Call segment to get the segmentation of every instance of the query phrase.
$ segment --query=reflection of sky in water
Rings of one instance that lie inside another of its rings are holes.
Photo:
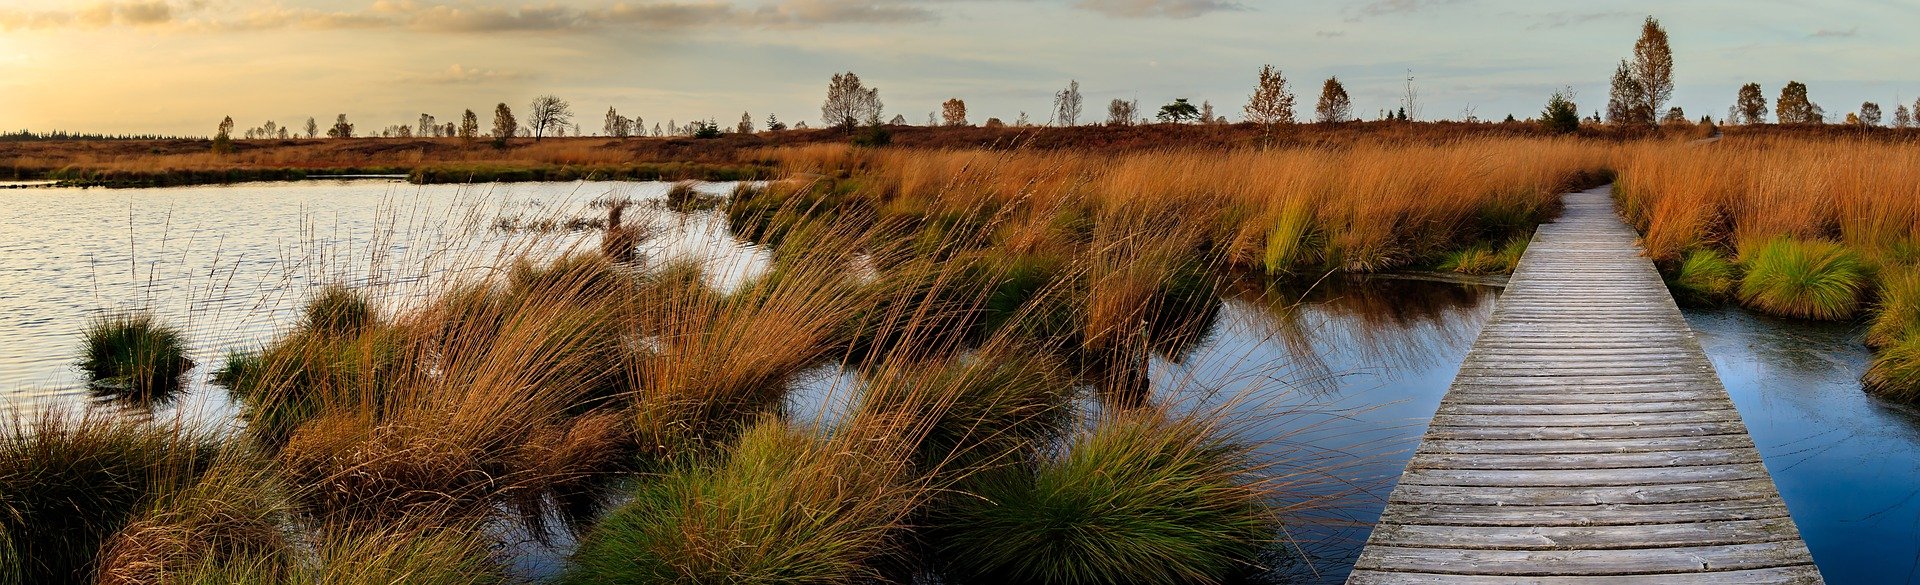
[[[1274,466],[1268,472],[1283,485],[1293,507],[1286,535],[1300,542],[1303,565],[1281,569],[1305,581],[1342,582],[1391,490],[1491,308],[1492,290],[1453,284],[1383,279],[1322,283],[1308,294],[1247,288],[1230,297],[1206,340],[1174,360],[1156,359],[1153,375],[1155,387],[1185,408],[1227,410],[1242,437],[1262,444],[1261,455]]]
[[[670,243],[650,244],[644,252],[652,261],[691,256],[705,261],[719,285],[730,285],[765,266],[764,254],[726,238],[721,218],[713,213],[677,214],[658,209],[668,183],[543,183],[418,186],[386,181],[316,181],[154,189],[38,189],[9,191],[0,206],[0,314],[0,412],[81,402],[88,394],[74,365],[86,320],[108,309],[150,308],[166,322],[186,328],[192,358],[200,365],[189,373],[188,391],[169,408],[199,421],[223,421],[232,408],[224,393],[206,383],[229,349],[255,349],[296,320],[305,298],[315,284],[349,282],[393,303],[437,291],[454,280],[484,275],[523,255],[549,256],[577,246],[597,250],[597,232],[535,233],[494,229],[501,218],[541,219],[602,218],[605,212],[590,205],[595,198],[629,198],[646,202],[627,215]],[[700,190],[724,196],[732,184],[706,184]]]
[[[1687,310],[1687,317],[1733,398],[1820,569],[1829,583],[1910,583],[1920,581],[1920,416],[1913,408],[1887,404],[1862,393],[1858,378],[1871,357],[1856,326],[1779,320],[1732,309]]]

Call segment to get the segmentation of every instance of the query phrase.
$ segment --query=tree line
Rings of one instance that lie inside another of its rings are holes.
[[[1691,122],[1682,108],[1669,105],[1675,86],[1673,57],[1667,33],[1656,18],[1647,16],[1630,56],[1620,61],[1611,80],[1606,108],[1582,119],[1571,87],[1554,92],[1536,122],[1555,132],[1572,132],[1585,123],[1632,128]],[[553,95],[541,95],[528,104],[524,121],[505,103],[496,105],[491,126],[483,129],[475,112],[467,109],[458,122],[442,122],[424,112],[414,124],[392,124],[369,136],[408,138],[418,137],[504,140],[515,137],[540,138],[584,135],[569,102]],[[1044,126],[1079,126],[1084,122],[1120,126],[1154,123],[1179,124],[1225,124],[1230,122],[1207,100],[1196,105],[1184,96],[1162,105],[1150,117],[1137,100],[1112,99],[1107,105],[1104,122],[1088,121],[1079,81],[1073,80],[1054,94]],[[834,74],[828,82],[820,120],[824,127],[848,131],[908,124],[903,114],[884,119],[885,107],[878,88],[869,86],[852,71]],[[627,117],[610,105],[599,133],[612,138],[686,136],[711,139],[726,133],[780,132],[790,127],[775,115],[768,115],[762,127],[748,111],[732,127],[723,127],[712,118],[681,124],[674,120],[649,125],[640,117]],[[1277,126],[1298,123],[1297,99],[1282,71],[1268,63],[1256,73],[1253,92],[1241,109],[1242,121],[1260,126],[1269,136]],[[1771,111],[1779,124],[1827,124],[1826,110],[1809,99],[1806,84],[1792,80],[1782,87]],[[1356,121],[1352,98],[1336,75],[1323,81],[1310,120],[1324,125]],[[1741,86],[1722,123],[1767,124],[1768,104],[1759,83]],[[243,132],[244,139],[318,138],[322,131],[316,120],[309,118],[301,128],[283,127],[272,121]],[[965,100],[954,96],[927,113],[926,126],[964,127],[973,125]],[[1409,73],[1405,94],[1396,109],[1380,109],[1378,119],[1404,121],[1419,117],[1418,92]],[[1874,127],[1884,124],[1881,105],[1868,101],[1844,118],[1846,124]],[[1897,103],[1887,124],[1897,128],[1920,127],[1920,99],[1911,107]],[[342,113],[324,132],[328,138],[356,138],[355,125]],[[1012,123],[989,117],[981,125],[991,128],[1035,125],[1023,110]],[[217,149],[232,137],[233,120],[224,118],[215,137]],[[1464,122],[1478,122],[1470,107],[1464,111]],[[1701,116],[1699,123],[1712,124],[1711,116]],[[804,120],[791,129],[808,129]]]

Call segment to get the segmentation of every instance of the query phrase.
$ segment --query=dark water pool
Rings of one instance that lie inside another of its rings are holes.
[[[1920,583],[1920,413],[1916,409],[1875,399],[1862,392],[1858,379],[1871,356],[1862,343],[1862,331],[1858,325],[1813,323],[1769,318],[1736,309],[1686,310],[1687,318],[1730,392],[1820,569],[1829,583]]]

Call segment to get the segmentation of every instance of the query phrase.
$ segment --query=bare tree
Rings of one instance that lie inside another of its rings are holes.
[[[1054,121],[1063,126],[1075,126],[1082,111],[1083,99],[1077,80],[1070,80],[1069,86],[1055,94],[1054,105]]]
[[[1897,104],[1892,117],[1892,126],[1901,129],[1909,128],[1913,126],[1913,120],[1912,113],[1905,104]]]
[[[876,88],[867,88],[855,73],[850,71],[842,74],[835,74],[830,81],[827,96],[822,106],[822,121],[830,127],[837,127],[850,131],[860,124],[878,125],[883,107]]]
[[[230,138],[235,125],[231,116],[227,116],[218,124],[217,129],[216,137],[225,137]]]
[[[945,126],[955,127],[969,125],[967,118],[967,110],[965,102],[958,98],[950,98],[942,103],[942,119]]]
[[[1322,92],[1316,107],[1316,115],[1319,122],[1324,123],[1335,123],[1348,121],[1353,118],[1350,97],[1335,75],[1324,82]]]
[[[570,105],[567,101],[552,95],[543,95],[533,99],[530,104],[527,122],[533,132],[536,142],[549,133],[564,132],[564,128],[571,123],[573,116]]]
[[[756,130],[754,121],[750,113],[744,111],[740,120],[736,127],[736,132],[743,134],[754,134]]]
[[[314,118],[309,117],[306,122],[304,127],[306,138],[310,139],[317,138],[318,134],[318,127],[317,122]]]
[[[354,125],[349,122],[346,114],[338,114],[336,121],[327,133],[330,138],[340,138],[342,139],[354,137]]]
[[[1214,109],[1209,100],[1204,100],[1199,109],[1199,122],[1202,124],[1216,124],[1218,121],[1214,113]]]
[[[434,137],[437,133],[439,126],[435,121],[435,117],[429,114],[423,113],[419,115],[418,124],[418,129],[416,135],[423,138]]]
[[[1418,120],[1421,114],[1417,88],[1413,72],[1409,69],[1407,73],[1403,98],[1399,113],[1399,121]]]
[[[1763,94],[1761,86],[1757,83],[1747,83],[1740,88],[1735,105],[1735,109],[1739,116],[1738,121],[1743,124],[1761,124],[1765,122],[1767,104]]]
[[[1111,126],[1131,126],[1138,117],[1138,106],[1137,101],[1130,101],[1118,99],[1112,99],[1109,104],[1107,124]]]
[[[1641,87],[1641,108],[1650,118],[1652,113],[1662,111],[1662,106],[1671,99],[1674,88],[1673,73],[1673,60],[1666,32],[1655,18],[1649,16],[1644,20],[1642,33],[1634,47],[1632,69],[1633,75]]]
[[[1250,98],[1244,110],[1246,120],[1263,126],[1265,134],[1270,138],[1273,126],[1277,124],[1291,124],[1294,120],[1295,96],[1286,89],[1286,80],[1281,71],[1270,65],[1264,65],[1259,73],[1255,92]]]
[[[494,114],[492,135],[496,141],[502,142],[516,135],[519,127],[514,115],[509,106],[504,103],[499,103],[496,107]]]
[[[622,118],[617,112],[616,108],[610,106],[605,115],[603,125],[603,131],[606,136],[613,137],[624,137],[620,130],[620,123]]]

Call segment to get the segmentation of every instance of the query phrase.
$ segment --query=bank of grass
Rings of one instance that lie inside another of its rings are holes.
[[[1893,398],[1912,401],[1920,384],[1920,370],[1911,366],[1910,352],[1897,351],[1915,336],[1910,325],[1920,300],[1913,292],[1916,252],[1920,247],[1920,199],[1912,195],[1920,176],[1920,154],[1907,143],[1883,140],[1876,133],[1857,133],[1813,138],[1778,135],[1730,138],[1710,145],[1643,143],[1617,148],[1613,156],[1618,173],[1617,200],[1624,217],[1643,233],[1642,242],[1675,289],[1689,299],[1701,301],[1735,300],[1759,312],[1789,317],[1826,320],[1871,319],[1868,343],[1880,349],[1864,381],[1870,391]]]

